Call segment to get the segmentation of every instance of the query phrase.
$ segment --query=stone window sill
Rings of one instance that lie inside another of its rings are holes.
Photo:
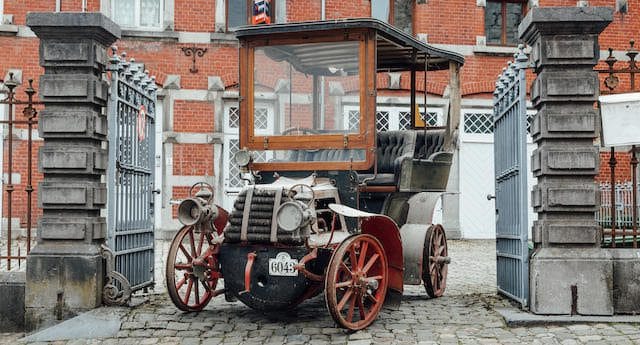
[[[517,47],[503,46],[495,46],[477,45],[473,47],[473,53],[480,55],[486,55],[507,56],[513,56],[517,51]]]
[[[235,33],[212,32],[214,33],[211,33],[211,39],[212,43],[229,44],[238,43]]]
[[[0,35],[17,35],[18,31],[18,25],[4,24],[0,24]]]
[[[165,30],[166,31],[152,31],[136,30],[126,29],[122,31],[122,38],[144,39],[155,40],[178,41],[178,32]]]

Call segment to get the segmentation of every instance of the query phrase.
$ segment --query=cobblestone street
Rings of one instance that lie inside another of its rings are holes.
[[[148,295],[149,301],[126,311],[117,337],[108,339],[81,339],[53,342],[55,344],[258,344],[266,343],[277,344],[390,344],[605,344],[640,344],[640,325],[626,324],[572,324],[564,326],[529,327],[508,328],[494,308],[508,306],[508,301],[496,295],[494,247],[494,241],[450,241],[450,254],[453,260],[449,269],[448,289],[443,298],[428,300],[422,287],[407,287],[399,310],[383,310],[374,324],[364,331],[349,333],[335,327],[321,296],[304,303],[291,313],[267,314],[257,313],[238,302],[229,304],[221,297],[213,300],[203,312],[186,314],[177,310],[164,292]],[[16,341],[22,334],[0,334],[0,343],[4,344]]]

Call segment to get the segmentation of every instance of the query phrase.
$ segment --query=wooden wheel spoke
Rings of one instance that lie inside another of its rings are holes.
[[[357,296],[354,293],[349,302],[349,309],[346,318],[347,322],[352,322],[353,318],[354,311],[355,307],[355,300]]]
[[[353,294],[353,290],[349,289],[350,290],[347,290],[338,304],[337,307],[338,310],[342,310],[349,299]]]
[[[201,232],[198,246],[197,250],[197,254],[195,255],[199,256],[202,254],[202,250],[204,243],[205,237],[205,233],[203,232]]]
[[[196,258],[198,255],[197,250],[196,252],[195,239],[193,234],[193,230],[189,231],[189,240],[191,248],[191,253],[193,253]]]
[[[344,262],[341,262],[340,264],[340,268],[344,269],[345,270],[351,275],[353,275],[353,273],[349,267],[348,268]]]
[[[192,291],[193,285],[193,280],[189,279],[187,290],[184,297],[183,302],[185,305],[189,305],[189,299]]]
[[[373,302],[377,304],[380,301],[372,294],[368,293],[367,292],[366,297],[370,298]]]
[[[342,288],[351,286],[353,284],[353,280],[347,280],[349,281],[340,282],[336,284],[336,288]]]
[[[363,300],[359,295],[357,299],[358,303],[358,307],[361,321],[362,319],[363,321],[366,317],[366,311],[364,305]]]
[[[355,248],[351,247],[349,251],[349,258],[353,271],[357,271],[358,267],[357,266],[357,260],[355,250]]]
[[[199,281],[195,276],[194,278],[193,278],[195,281],[196,282],[194,291],[195,295],[195,301],[196,303],[200,303],[200,292],[199,285],[200,285]]]
[[[190,263],[177,263],[173,265],[176,270],[186,270],[192,268],[192,264]]]
[[[372,276],[367,278],[367,279],[372,280],[379,280],[383,279],[383,276],[382,275],[378,275],[376,276]]]
[[[362,270],[365,274],[370,270],[373,265],[378,259],[380,257],[377,253],[373,255],[372,256],[366,264]]]
[[[190,263],[193,259],[193,258],[187,251],[181,243],[179,246],[179,248],[186,257]]]
[[[176,284],[176,289],[179,290],[180,290],[181,287],[184,286],[184,285],[186,281],[186,277],[183,277],[183,278],[179,280]]]
[[[364,243],[362,243],[359,255],[358,260],[357,270],[361,270],[365,264],[365,261],[369,243],[365,241],[362,242]]]

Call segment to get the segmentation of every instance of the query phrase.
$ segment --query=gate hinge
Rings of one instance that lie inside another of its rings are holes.
[[[269,145],[269,138],[265,136],[263,142],[263,147],[266,151],[268,149]]]
[[[107,268],[105,284],[103,290],[103,302],[107,305],[127,305],[131,297],[132,289],[131,291],[131,286],[127,278],[123,275],[115,270],[115,254],[107,245],[103,244],[101,246],[101,257],[106,260],[106,268]]]
[[[348,147],[348,135],[346,134],[344,134],[343,139],[343,147],[346,148]]]

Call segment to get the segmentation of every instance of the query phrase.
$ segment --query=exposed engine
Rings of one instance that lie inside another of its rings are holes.
[[[315,221],[315,212],[309,204],[314,200],[310,187],[305,188],[291,189],[257,185],[248,187],[241,191],[234,204],[234,208],[229,219],[229,225],[225,231],[225,243],[245,242],[252,243],[275,243],[296,246],[303,245],[310,235],[311,227]]]

